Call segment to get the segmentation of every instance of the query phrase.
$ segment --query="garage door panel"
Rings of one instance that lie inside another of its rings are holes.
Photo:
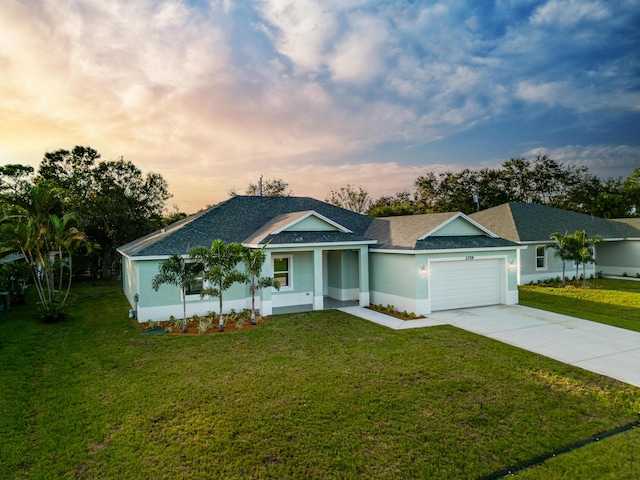
[[[430,267],[431,306],[433,311],[457,308],[492,305],[501,303],[503,286],[502,280],[503,260],[499,259],[456,261],[444,262],[433,262]]]

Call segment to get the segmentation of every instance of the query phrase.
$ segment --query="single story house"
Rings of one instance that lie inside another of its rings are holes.
[[[562,261],[554,257],[554,250],[546,248],[552,233],[556,232],[565,234],[585,230],[589,238],[599,235],[605,242],[596,246],[595,257],[596,263],[587,265],[586,272],[587,278],[594,277],[600,272],[604,275],[620,275],[624,273],[634,276],[640,272],[640,219],[609,220],[538,204],[506,203],[501,205],[471,214],[472,219],[501,237],[526,247],[518,251],[518,284],[525,284],[562,276]],[[575,275],[575,263],[567,262],[565,275],[570,278]],[[578,275],[582,274],[581,266]]]
[[[123,285],[125,293],[140,322],[166,319],[171,315],[182,316],[181,290],[177,287],[164,284],[155,292],[151,284],[161,262],[174,253],[185,254],[194,246],[210,246],[213,240],[219,239],[226,243],[236,242],[252,248],[265,247],[266,259],[262,275],[275,277],[281,285],[280,291],[268,287],[260,291],[259,306],[263,315],[281,312],[288,308],[317,310],[347,303],[366,306],[372,303],[391,304],[400,310],[423,314],[436,310],[494,304],[513,304],[518,302],[517,281],[518,253],[522,246],[502,238],[462,213],[451,213],[374,219],[308,197],[282,197],[236,196],[222,203],[184,219],[117,249],[123,257]],[[201,298],[199,292],[203,284],[201,278],[186,295],[188,315],[216,312],[219,307],[216,298]],[[223,311],[247,309],[251,302],[248,285],[235,284],[224,295]]]

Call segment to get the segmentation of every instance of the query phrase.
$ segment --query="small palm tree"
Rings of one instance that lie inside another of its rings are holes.
[[[152,286],[156,292],[162,284],[169,284],[176,285],[181,289],[183,308],[183,333],[187,333],[188,329],[186,310],[186,293],[190,286],[195,283],[198,273],[202,270],[202,265],[197,263],[188,261],[178,254],[173,254],[159,265],[159,273],[154,276],[152,280]]]
[[[588,237],[586,231],[577,231],[574,233],[576,248],[576,258],[577,264],[582,263],[583,271],[583,285],[586,286],[586,264],[595,262],[595,246],[603,242],[602,236],[596,235],[591,238]]]
[[[241,272],[237,268],[238,263],[242,260],[245,247],[237,243],[224,244],[223,240],[214,240],[210,249],[201,246],[195,247],[189,252],[190,257],[201,262],[204,266],[204,276],[209,285],[201,291],[201,297],[208,296],[218,297],[219,301],[219,332],[224,332],[223,301],[223,293],[235,283],[246,281],[246,276]]]
[[[67,214],[61,217],[52,212],[58,202],[55,190],[41,184],[33,187],[22,205],[15,205],[1,221],[0,232],[0,253],[19,252],[27,262],[40,302],[46,320],[55,320],[60,318],[71,287],[73,253],[80,245],[86,245],[84,235],[73,225],[77,220],[73,214]],[[63,282],[65,266],[69,269],[69,280],[64,291]],[[55,273],[59,276],[58,288],[56,290]]]
[[[251,319],[250,324],[256,325],[255,304],[255,294],[257,290],[269,287],[275,287],[278,291],[281,285],[271,277],[261,277],[262,270],[266,257],[264,250],[267,245],[259,249],[254,249],[246,248],[244,255],[244,260],[247,276],[247,280],[250,286],[251,302]]]
[[[557,232],[553,232],[549,237],[554,241],[547,244],[545,248],[550,248],[554,250],[554,258],[562,259],[562,286],[566,286],[565,273],[565,261],[573,259],[573,254],[571,246],[571,237],[566,233],[563,235]]]

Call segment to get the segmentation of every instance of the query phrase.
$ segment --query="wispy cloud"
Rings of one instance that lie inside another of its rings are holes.
[[[604,1],[502,0],[492,3],[456,1],[434,3],[368,0],[233,1],[103,0],[4,0],[0,12],[0,161],[38,163],[44,151],[88,143],[110,159],[122,155],[147,169],[158,171],[168,179],[176,201],[188,210],[225,198],[232,185],[241,188],[260,172],[289,180],[295,192],[324,197],[330,188],[346,183],[362,183],[374,193],[411,187],[411,175],[449,162],[438,156],[416,159],[423,146],[437,143],[457,150],[461,132],[474,132],[506,118],[526,117],[531,139],[558,155],[564,155],[556,137],[546,139],[554,120],[571,116],[574,131],[589,129],[604,131],[621,118],[640,126],[639,32],[640,7],[635,0],[616,1],[616,9]],[[638,141],[615,131],[611,145],[585,146],[584,139],[566,138],[563,145],[580,145],[582,158],[596,168],[610,161],[609,152],[621,147],[632,160]],[[487,145],[505,144],[505,155],[518,149],[501,130],[487,131]],[[461,155],[456,165],[463,168],[478,152]],[[408,166],[402,152],[414,154]],[[482,161],[496,158],[493,149]]]

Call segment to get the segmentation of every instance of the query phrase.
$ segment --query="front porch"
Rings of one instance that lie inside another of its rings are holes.
[[[359,306],[359,302],[357,300],[341,301],[324,295],[323,300],[323,310],[328,310],[348,307]],[[314,310],[312,302],[308,304],[296,305],[278,307],[274,307],[272,313],[273,315],[305,312]]]

